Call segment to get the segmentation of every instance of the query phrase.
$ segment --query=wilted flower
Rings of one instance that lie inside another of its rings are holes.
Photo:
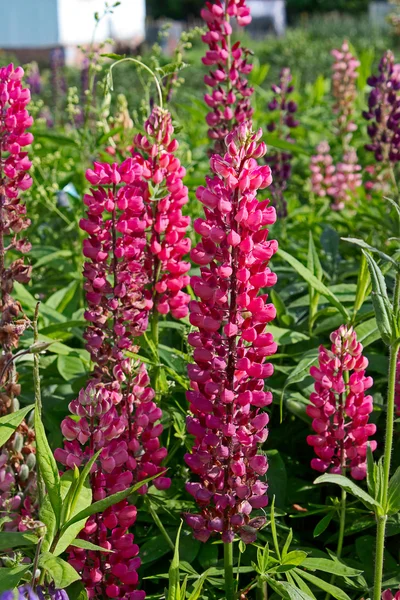
[[[372,386],[374,380],[364,374],[369,362],[362,354],[363,347],[357,340],[356,334],[352,327],[343,326],[330,335],[332,344],[330,351],[321,345],[319,352],[319,366],[310,368],[310,374],[315,379],[314,390],[310,397],[311,404],[307,406],[307,413],[313,420],[311,425],[316,434],[307,436],[307,443],[313,447],[318,458],[311,459],[311,467],[321,472],[328,471],[340,474],[348,470],[354,479],[360,480],[366,477],[366,455],[368,443],[372,450],[376,450],[377,442],[367,439],[376,433],[376,426],[368,422],[370,414],[373,410],[373,397],[364,393]]]
[[[261,130],[254,134],[245,122],[226,137],[227,153],[222,157],[213,155],[209,163],[215,176],[207,178],[207,185],[198,188],[197,197],[204,206],[205,218],[194,221],[194,227],[203,239],[192,251],[191,259],[200,266],[200,276],[191,277],[191,285],[199,300],[190,302],[190,323],[199,330],[191,333],[188,340],[194,348],[194,363],[188,367],[192,390],[187,393],[192,415],[187,420],[188,432],[196,437],[192,451],[184,459],[198,479],[185,487],[200,506],[201,514],[185,514],[186,521],[194,530],[195,538],[206,541],[213,532],[221,533],[224,542],[231,542],[237,531],[246,543],[253,541],[263,520],[250,518],[251,510],[265,507],[268,502],[264,477],[268,467],[266,455],[258,453],[258,445],[267,439],[268,415],[263,409],[272,402],[272,394],[264,390],[264,380],[273,374],[273,366],[265,360],[276,351],[276,345],[265,325],[275,317],[275,307],[267,302],[268,295],[259,291],[276,283],[276,276],[268,267],[269,260],[277,250],[276,240],[268,241],[268,226],[276,221],[275,209],[269,206],[269,200],[257,201],[257,191],[271,185],[271,174],[269,166],[259,166],[257,160],[264,156],[267,147],[260,140]]]

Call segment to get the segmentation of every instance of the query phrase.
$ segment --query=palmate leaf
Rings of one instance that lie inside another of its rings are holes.
[[[56,588],[62,589],[79,580],[80,576],[74,568],[70,564],[59,557],[57,557],[48,552],[44,552],[40,555],[39,566],[47,571],[54,582]]]
[[[338,485],[357,498],[369,509],[374,511],[378,510],[382,511],[381,505],[371,496],[351,480],[341,475],[335,474],[325,474],[318,477],[314,482],[315,484],[326,483],[333,483]]]
[[[293,267],[298,274],[312,287],[323,296],[334,306],[339,310],[347,322],[349,319],[349,314],[347,310],[339,300],[312,272],[293,256],[283,250],[279,249],[278,254],[280,256]]]
[[[393,314],[393,308],[388,297],[385,279],[383,274],[378,265],[371,255],[363,250],[363,252],[367,261],[371,279],[373,293],[372,298],[373,305],[376,317],[377,324],[382,338],[385,344],[390,345],[393,334],[392,328]]]
[[[299,569],[298,572],[301,577],[328,593],[337,600],[351,600],[350,598],[343,590],[336,586],[331,584],[320,578],[306,571]]]
[[[34,422],[35,434],[36,438],[37,458],[40,474],[43,478],[48,496],[55,516],[56,524],[60,524],[60,519],[62,504],[60,486],[60,478],[57,465],[46,436],[43,424],[40,418],[38,410],[35,410]]]

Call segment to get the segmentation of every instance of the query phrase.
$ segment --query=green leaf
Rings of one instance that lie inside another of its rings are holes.
[[[63,531],[65,531],[72,525],[90,516],[99,512],[104,512],[108,507],[120,502],[149,482],[163,474],[162,472],[140,481],[129,488],[94,503],[78,513],[62,526]]]
[[[373,293],[372,294],[372,300],[378,326],[382,339],[386,345],[390,345],[392,337],[392,323],[393,309],[387,294],[385,278],[376,262],[368,253],[363,250],[365,256],[368,263],[371,279]]]
[[[341,475],[335,474],[324,474],[316,479],[314,482],[315,484],[326,483],[333,483],[338,485],[348,492],[355,496],[357,498],[366,506],[371,510],[382,509],[381,505],[377,501],[361,488],[358,486],[351,480]]]
[[[400,267],[399,263],[389,256],[383,252],[372,246],[371,246],[362,240],[354,238],[341,238],[342,240],[358,246],[364,249],[376,254],[384,260],[389,262],[398,270]]]
[[[39,566],[47,571],[55,585],[56,588],[64,589],[76,581],[80,579],[80,577],[76,570],[67,562],[60,558],[48,552],[45,552],[40,555],[39,562]]]
[[[112,550],[108,550],[102,547],[87,541],[83,539],[78,538],[74,540],[68,545],[84,549],[103,552],[106,553],[110,553],[114,552]]]
[[[63,379],[69,382],[72,380],[86,375],[86,371],[84,365],[82,361],[79,357],[71,356],[59,355],[57,359],[57,367],[59,372]]]
[[[204,584],[206,580],[210,573],[211,569],[205,571],[196,582],[194,586],[194,588],[188,599],[189,600],[198,600],[200,597],[201,592]],[[184,600],[185,596],[183,594],[183,588],[181,596],[182,600]]]
[[[28,413],[34,408],[33,404],[22,408],[12,413],[6,415],[0,418],[0,447],[2,447],[9,439],[13,434]]]
[[[349,596],[345,592],[339,588],[311,574],[306,571],[300,570],[302,578],[307,580],[326,592],[330,593],[330,595],[337,600],[351,600]]]
[[[322,558],[317,558],[307,557],[304,561],[302,565],[305,568],[312,571],[317,570],[336,575],[344,577],[356,577],[362,574],[362,570],[355,569],[348,566],[341,562],[331,560]]]
[[[79,581],[75,582],[66,589],[66,592],[68,596],[68,598],[75,600],[88,600],[88,596],[85,588],[83,584]]]
[[[282,564],[286,564],[295,565],[297,566],[303,563],[307,557],[307,553],[303,551],[292,551],[287,554],[283,559]]]
[[[264,133],[264,140],[267,145],[276,148],[287,151],[294,154],[307,154],[309,153],[307,149],[300,146],[284,139],[280,136],[272,134],[268,134]]]
[[[308,269],[299,261],[294,257],[285,251],[280,249],[279,248],[278,255],[280,256],[293,267],[300,276],[318,292],[322,295],[334,306],[339,310],[347,321],[349,320],[349,313],[336,296]]]
[[[168,600],[181,600],[180,588],[179,557],[179,545],[180,535],[183,523],[182,520],[177,533],[174,553],[169,570],[169,577]]]
[[[366,259],[364,254],[362,252],[361,257],[360,267],[358,275],[357,284],[356,294],[354,302],[354,316],[356,315],[362,306],[368,293],[368,289],[371,282]]]
[[[43,424],[40,418],[39,411],[35,409],[34,420],[34,426],[36,438],[37,458],[40,473],[44,481],[50,501],[56,520],[56,524],[60,524],[60,519],[62,503],[60,489],[60,478],[58,468],[47,439]]]
[[[355,329],[357,336],[357,340],[362,343],[364,348],[369,345],[381,338],[377,324],[376,319],[372,318],[359,324]]]
[[[31,568],[31,565],[25,565],[23,566],[17,566],[10,568],[0,568],[0,593],[17,587],[25,573]]]
[[[389,514],[394,514],[400,511],[400,467],[398,467],[391,479],[389,483],[388,494],[387,506]]]
[[[329,512],[320,520],[314,529],[313,533],[313,537],[317,537],[320,535],[326,530],[330,523],[335,513],[336,512]]]
[[[276,343],[279,345],[288,345],[297,343],[303,341],[309,340],[309,336],[305,335],[305,334],[298,331],[283,328],[272,325],[268,326],[268,333],[272,334]]]
[[[289,532],[285,541],[284,545],[282,549],[282,558],[283,562],[285,562],[285,558],[287,554],[293,538],[293,530],[289,528]]]
[[[39,539],[35,534],[29,533],[12,532],[0,531],[0,551],[9,550],[7,549],[36,545]]]
[[[62,534],[60,537],[54,550],[54,555],[57,556],[61,554],[76,538],[86,523],[87,517],[79,520],[64,530],[62,530]],[[70,520],[78,513],[91,506],[92,498],[92,492],[90,482],[86,479],[79,492],[76,502],[74,500],[74,506],[70,508]],[[63,474],[61,481],[61,494],[64,504],[69,494],[70,490],[75,487],[75,493],[76,491],[74,471],[70,470]]]
[[[312,596],[310,596],[305,592],[295,587],[289,583],[275,580],[268,576],[267,578],[268,583],[273,590],[286,600],[312,600]]]

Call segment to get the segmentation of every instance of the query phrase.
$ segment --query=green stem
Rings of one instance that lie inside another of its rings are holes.
[[[130,57],[126,57],[112,64],[109,71],[110,75],[111,90],[113,90],[112,75],[112,71],[115,65],[123,63],[128,61],[137,64],[143,68],[152,75],[157,89],[159,100],[159,107],[163,109],[163,96],[160,83],[158,78],[156,74],[145,64],[141,61],[137,59]]]
[[[159,313],[155,307],[152,312],[151,325],[151,338],[154,346],[156,366],[154,369],[154,380],[153,387],[156,394],[156,399],[159,400],[160,396],[160,370],[159,345]]]
[[[263,579],[259,578],[257,583],[256,594],[256,599],[259,600],[268,600],[268,598],[267,583],[261,580]]]
[[[384,554],[385,536],[385,531],[387,518],[386,514],[378,517],[377,524],[376,549],[375,562],[374,587],[373,600],[381,600],[382,587],[383,571]]]
[[[338,559],[341,557],[343,547],[345,531],[346,517],[346,492],[342,487],[341,492],[340,515],[340,521],[339,534],[336,555]],[[334,574],[330,580],[330,584],[334,585],[336,578]],[[332,595],[328,592],[324,600],[329,600]]]
[[[234,600],[235,596],[234,588],[233,565],[233,543],[224,543],[224,562],[225,584],[225,588],[226,600]]]
[[[377,531],[376,542],[375,565],[374,587],[373,600],[380,600],[382,591],[383,563],[384,559],[385,537],[385,533],[387,517],[387,508],[388,492],[393,441],[395,402],[395,393],[397,362],[397,358],[399,349],[399,343],[395,342],[390,348],[389,363],[388,390],[386,425],[386,433],[383,463],[383,469],[382,504],[385,514],[381,515],[377,515]],[[395,297],[399,294],[397,290],[399,278],[397,275]]]
[[[40,374],[39,353],[34,351],[33,358],[34,363],[33,370],[34,390],[35,406],[35,410],[38,414],[40,419],[42,419],[42,402],[41,395]],[[38,492],[39,506],[42,506],[45,495],[45,485],[37,463],[37,480]],[[40,301],[36,305],[33,322],[33,331],[34,343],[38,343],[38,320]]]

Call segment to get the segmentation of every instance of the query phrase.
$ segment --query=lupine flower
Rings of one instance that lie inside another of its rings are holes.
[[[396,163],[400,160],[400,98],[399,94],[400,86],[400,70],[394,62],[394,57],[392,51],[386,51],[379,64],[379,75],[369,76],[368,83],[372,88],[368,100],[368,110],[363,113],[364,118],[369,122],[367,129],[368,134],[371,140],[364,148],[374,153],[375,160],[382,163],[386,166]]]
[[[29,66],[29,70],[28,74],[26,78],[27,83],[29,86],[31,93],[36,94],[40,94],[42,89],[42,83],[40,71],[37,62],[32,62]]]
[[[170,312],[174,318],[184,318],[188,313],[189,295],[183,291],[189,283],[189,275],[190,263],[182,259],[190,251],[190,239],[185,236],[191,219],[182,214],[182,208],[188,201],[188,190],[183,181],[186,171],[174,153],[178,148],[178,142],[173,136],[174,131],[169,112],[155,106],[149,118],[145,123],[145,135],[137,134],[134,139],[133,155],[142,167],[142,176],[147,185],[144,197],[150,228],[150,237],[148,241],[148,255],[145,266],[154,289],[152,299],[155,310],[162,314]]]
[[[87,208],[87,218],[81,220],[80,227],[89,234],[82,247],[87,260],[84,267],[86,298],[89,307],[84,316],[90,324],[85,333],[87,348],[96,364],[91,382],[68,407],[74,418],[67,417],[61,425],[65,439],[64,448],[55,452],[56,459],[69,468],[83,464],[98,450],[102,450],[98,462],[92,470],[91,483],[95,502],[163,471],[161,464],[167,452],[161,447],[160,438],[163,428],[160,422],[161,410],[154,402],[154,394],[145,366],[125,357],[125,352],[138,353],[135,339],[146,330],[153,299],[149,287],[153,281],[152,247],[145,234],[157,221],[157,213],[150,201],[148,178],[149,166],[144,158],[136,154],[119,165],[95,163],[93,170],[88,170],[87,179],[95,187],[83,198]],[[126,598],[130,600],[141,600],[146,595],[137,589],[138,579],[137,570],[140,565],[139,550],[129,529],[136,520],[136,508],[125,500],[88,520],[80,536],[114,552],[106,556],[76,548],[70,549],[70,562],[80,573],[91,598]],[[163,142],[171,152],[169,132],[163,131],[158,150],[154,151],[154,162],[162,160],[161,168],[165,169],[173,163],[170,155],[164,156]],[[160,476],[153,482],[160,490],[170,486],[169,478]],[[175,183],[170,194],[178,193],[181,181],[166,177],[167,185]],[[168,262],[167,281],[173,271]],[[170,233],[176,224],[172,215]],[[175,294],[167,297],[172,306]],[[144,484],[139,492],[145,493],[148,488]],[[174,208],[179,212],[178,196]],[[179,175],[179,162],[175,166]]]
[[[310,368],[310,374],[315,379],[314,390],[310,397],[311,404],[307,406],[307,413],[313,420],[311,425],[316,434],[307,436],[307,443],[313,447],[318,458],[311,459],[311,467],[319,472],[343,473],[348,470],[353,478],[357,480],[365,479],[366,473],[366,455],[368,442],[372,451],[376,449],[377,443],[367,439],[376,433],[376,426],[368,422],[370,414],[373,410],[373,398],[365,393],[373,384],[372,378],[364,375],[369,362],[362,354],[363,347],[357,340],[356,334],[352,327],[342,326],[330,335],[332,344],[329,351],[321,345],[319,352],[319,366]]]
[[[388,589],[383,592],[381,598],[383,600],[400,600],[400,590],[398,591],[394,594]]]
[[[0,600],[39,600],[39,597],[34,592],[31,587],[27,585],[19,586],[15,593],[13,590],[8,590],[0,594]]]
[[[271,172],[269,166],[259,166],[257,160],[264,156],[267,147],[260,140],[262,132],[253,133],[245,122],[226,137],[227,153],[222,157],[213,155],[209,163],[215,176],[207,178],[207,185],[198,188],[196,196],[204,206],[204,217],[196,220],[193,227],[203,240],[192,250],[191,259],[200,266],[200,276],[191,277],[191,286],[199,299],[190,303],[190,322],[197,330],[189,335],[188,341],[194,348],[194,363],[188,367],[192,390],[187,393],[192,415],[187,418],[187,429],[195,438],[192,452],[184,459],[198,480],[187,483],[186,488],[199,505],[200,514],[185,514],[186,522],[193,528],[196,539],[206,541],[212,533],[220,533],[224,542],[231,542],[237,532],[247,544],[254,540],[263,519],[250,519],[251,511],[267,506],[267,484],[263,479],[268,467],[266,456],[258,452],[258,445],[267,440],[268,415],[263,409],[272,402],[272,394],[264,390],[264,380],[273,374],[273,366],[265,360],[276,351],[276,345],[265,325],[275,317],[275,307],[267,302],[268,295],[259,291],[276,283],[276,276],[268,267],[269,260],[277,250],[277,241],[268,241],[268,226],[276,221],[275,209],[269,205],[269,200],[257,201],[257,191],[271,185]]]
[[[130,360],[125,359],[114,367],[117,380],[107,385],[91,382],[69,406],[71,413],[78,417],[77,421],[67,417],[62,424],[62,431],[66,441],[63,449],[56,450],[55,455],[60,462],[70,468],[83,464],[97,451],[103,448],[98,463],[92,471],[91,480],[94,502],[128,488],[136,482],[163,471],[160,465],[167,453],[165,448],[161,447],[159,439],[163,428],[159,421],[162,411],[153,401],[154,395],[146,369],[142,363],[136,375]],[[128,530],[136,522],[137,508],[125,500],[107,509],[101,514],[90,517],[79,537],[114,552],[106,554],[75,548],[69,550],[69,562],[79,572],[91,598],[102,598],[104,589],[108,598],[125,598],[129,600],[142,600],[145,596],[144,592],[137,590],[138,578],[137,571],[140,565],[139,548],[134,542],[134,536]],[[167,489],[171,483],[168,478],[160,476],[153,481],[157,489]],[[146,484],[139,489],[141,494],[148,490]]]
[[[362,183],[361,171],[356,152],[353,148],[349,148],[344,154],[342,161],[335,165],[332,157],[330,153],[330,145],[326,142],[322,142],[317,147],[317,154],[311,157],[311,162],[310,166],[311,174],[311,189],[317,196],[322,197],[330,196],[332,200],[331,208],[334,210],[340,210],[344,208],[345,204],[351,200]]]
[[[10,262],[7,259],[9,251],[25,254],[31,249],[30,243],[20,235],[31,224],[26,215],[26,206],[21,202],[20,194],[30,188],[32,180],[28,172],[31,166],[26,148],[33,142],[33,136],[28,130],[33,121],[26,108],[30,100],[30,91],[22,86],[23,68],[10,65],[0,68],[0,283],[0,344],[2,352],[0,358],[0,414],[4,415],[19,408],[18,398],[21,389],[13,360],[13,349],[17,348],[21,336],[29,325],[29,321],[23,312],[20,302],[12,297],[14,282],[29,283],[31,268],[21,256]],[[8,522],[8,527],[18,527],[21,514],[28,515],[35,497],[36,487],[34,445],[34,433],[24,420],[7,444],[1,455],[1,511],[10,511],[13,517],[12,524]]]
[[[293,142],[291,135],[291,130],[297,127],[299,123],[294,116],[297,110],[297,105],[290,97],[293,91],[292,80],[292,76],[289,68],[285,68],[281,70],[279,84],[271,86],[274,96],[272,100],[268,105],[269,110],[274,112],[274,117],[269,122],[267,126],[268,131],[272,132],[276,132],[279,139]],[[292,154],[287,151],[282,151],[278,149],[273,149],[266,157],[266,162],[270,166],[273,178],[270,188],[270,192],[279,217],[283,217],[287,216],[287,204],[284,198],[283,194],[286,189],[291,173],[291,166]]]
[[[206,7],[201,11],[201,15],[206,23],[208,30],[201,38],[210,48],[202,60],[205,65],[213,67],[203,80],[213,90],[205,95],[205,102],[211,109],[206,118],[209,128],[208,132],[210,139],[215,140],[214,151],[221,154],[225,151],[223,142],[227,133],[237,125],[251,118],[253,112],[249,99],[254,90],[249,86],[246,76],[252,71],[252,66],[248,61],[250,51],[242,47],[239,41],[231,46],[231,39],[232,27],[230,19],[235,18],[238,26],[247,26],[251,21],[250,9],[246,6],[246,0],[216,0],[206,3]]]
[[[64,589],[56,589],[54,583],[51,583],[47,588],[40,586],[37,587],[37,592],[39,600],[69,600],[69,597],[67,593]]]
[[[356,81],[358,77],[357,69],[361,64],[350,51],[346,40],[340,49],[334,49],[331,53],[335,60],[332,66],[332,93],[335,100],[334,111],[337,117],[337,128],[339,136],[346,142],[350,139],[353,132],[358,128],[354,120],[354,105],[357,95]]]

